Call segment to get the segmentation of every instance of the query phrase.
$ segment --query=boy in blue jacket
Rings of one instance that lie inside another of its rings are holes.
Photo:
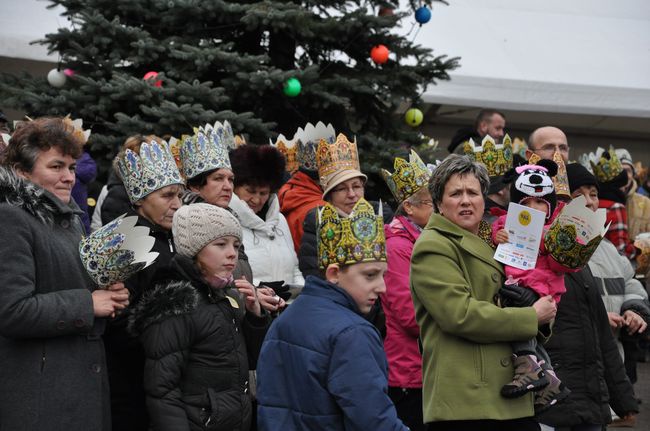
[[[291,430],[409,430],[398,418],[393,404],[387,393],[387,363],[379,331],[362,316],[368,313],[385,289],[383,277],[386,268],[385,241],[382,216],[377,216],[369,203],[361,198],[347,218],[339,217],[336,209],[329,204],[319,210],[318,241],[319,263],[325,279],[309,276],[300,297],[274,322],[264,341],[257,368],[258,427],[260,431]]]

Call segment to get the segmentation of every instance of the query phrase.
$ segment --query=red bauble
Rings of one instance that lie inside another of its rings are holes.
[[[383,64],[387,62],[389,57],[389,52],[388,48],[384,45],[380,44],[373,47],[370,53],[371,59],[377,64]]]
[[[157,78],[158,74],[159,73],[154,71],[150,71],[145,74],[143,78],[146,82],[148,80],[153,80]],[[154,84],[153,85],[157,87],[162,87],[162,80],[156,80]]]

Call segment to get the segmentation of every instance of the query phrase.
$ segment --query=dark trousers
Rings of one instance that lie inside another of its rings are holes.
[[[409,388],[389,387],[388,394],[396,408],[398,416],[405,425],[409,427],[411,431],[426,431],[427,427],[423,424],[422,401],[422,392],[421,388]]]
[[[505,420],[501,421],[497,420],[473,420],[445,421],[433,422],[429,424],[428,431],[539,431],[541,426],[532,418],[520,418],[522,419]]]

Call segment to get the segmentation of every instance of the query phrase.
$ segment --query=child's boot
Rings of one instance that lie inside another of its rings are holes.
[[[554,405],[566,398],[571,392],[557,377],[553,370],[546,370],[545,372],[550,382],[545,388],[535,394],[534,404],[535,414],[539,414],[547,410]]]
[[[515,374],[513,381],[503,386],[501,390],[501,396],[508,398],[514,398],[522,396],[531,391],[538,391],[545,387],[549,384],[549,380],[538,363],[535,355],[528,354],[517,356],[514,360]]]

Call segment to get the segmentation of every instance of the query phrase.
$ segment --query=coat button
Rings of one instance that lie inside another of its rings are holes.
[[[62,320],[59,320],[56,325],[57,329],[61,330],[65,329],[66,325],[66,322]]]
[[[497,273],[492,273],[491,277],[493,281],[497,282],[495,281],[497,281],[499,276],[498,275]]]
[[[505,357],[501,359],[500,362],[503,367],[506,367],[511,365],[511,359],[509,357]]]
[[[70,222],[66,219],[65,219],[60,222],[60,226],[65,229],[69,228],[70,226]]]
[[[84,320],[80,319],[76,319],[74,322],[75,327],[79,328],[83,328],[85,325],[85,324]]]
[[[101,369],[101,365],[97,364],[92,364],[91,368],[94,373],[100,373],[102,368]]]

